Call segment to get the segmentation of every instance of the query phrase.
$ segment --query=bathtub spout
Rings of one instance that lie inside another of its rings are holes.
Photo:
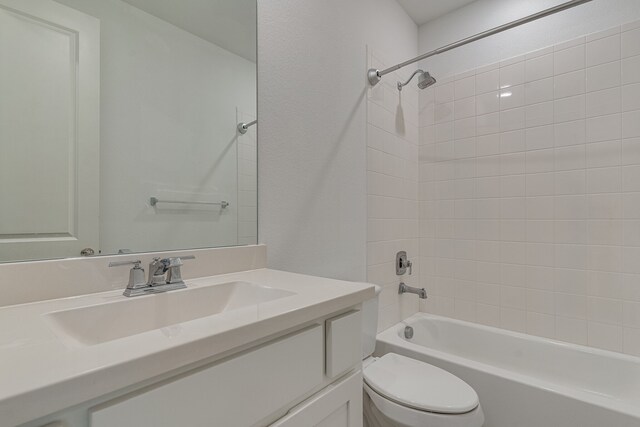
[[[420,299],[427,299],[427,294],[425,289],[423,288],[417,288],[406,285],[404,282],[401,282],[399,286],[399,294],[410,293],[416,294],[418,295]]]

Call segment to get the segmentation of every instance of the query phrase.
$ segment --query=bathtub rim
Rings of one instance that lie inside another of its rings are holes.
[[[640,364],[640,357],[620,353],[546,338],[489,326],[422,312],[419,312],[381,332],[377,336],[377,341],[393,348],[398,347],[420,354],[424,354],[436,359],[486,373],[527,386],[539,388],[551,393],[584,402],[588,404],[634,417],[640,420],[640,406],[628,401],[624,402],[612,397],[603,397],[596,394],[546,380],[540,380],[530,375],[495,366],[407,341],[401,335],[403,328],[419,319],[425,319],[451,323],[470,328],[551,345],[558,347],[567,348],[589,353],[599,356]]]

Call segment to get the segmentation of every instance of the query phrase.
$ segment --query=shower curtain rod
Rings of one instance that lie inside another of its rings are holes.
[[[448,51],[476,41],[539,19],[574,7],[591,1],[593,0],[572,0],[528,16],[488,30],[436,49],[409,60],[386,69],[382,71],[375,69],[368,70],[368,79],[370,84],[374,86],[379,82],[382,76],[419,61]]]

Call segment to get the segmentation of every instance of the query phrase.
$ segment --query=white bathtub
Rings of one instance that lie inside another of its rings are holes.
[[[378,335],[376,349],[378,355],[394,352],[421,360],[449,371],[466,381],[477,391],[486,417],[486,427],[640,427],[640,358],[546,339],[422,313],[419,313]],[[404,338],[404,330],[407,325],[414,328],[414,337],[408,340]]]

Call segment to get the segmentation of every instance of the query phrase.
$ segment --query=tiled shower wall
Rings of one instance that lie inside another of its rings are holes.
[[[546,48],[448,78],[440,75],[438,85],[420,92],[419,197],[421,283],[431,296],[420,308],[425,311],[517,331],[633,354],[640,355],[640,23],[634,23]]]
[[[414,83],[399,92],[395,82],[400,79],[406,80],[413,70],[404,70],[387,76],[376,86],[368,90],[367,121],[367,218],[368,222],[367,239],[367,281],[383,287],[379,302],[378,330],[382,331],[418,311],[418,301],[415,295],[398,295],[398,286],[401,280],[409,285],[419,286],[418,235],[418,90]],[[413,275],[395,276],[395,254],[402,250],[407,251],[409,258],[414,262]],[[387,66],[376,52],[369,53],[369,65],[382,70]]]

